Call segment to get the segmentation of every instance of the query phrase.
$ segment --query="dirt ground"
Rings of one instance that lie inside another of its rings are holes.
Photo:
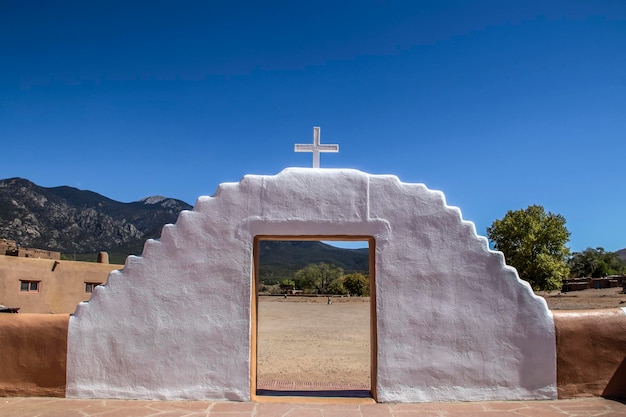
[[[257,381],[296,381],[306,384],[328,383],[370,389],[370,329],[369,298],[332,298],[332,304],[328,306],[326,298],[294,297],[260,297],[258,315]],[[553,310],[590,309],[626,307],[626,294],[621,294],[621,288],[576,291],[562,294],[557,292],[537,294],[546,299],[549,307]]]
[[[257,366],[257,381],[297,381],[305,383],[330,383],[362,386],[370,389],[370,310],[369,298],[332,298],[332,304],[328,305],[326,298],[297,297],[260,297],[258,311]]]
[[[546,299],[548,306],[551,310],[571,310],[611,308],[626,307],[626,294],[622,294],[622,287],[618,288],[592,289],[577,291],[573,291],[565,293],[555,292],[550,293],[540,292],[538,294]]]

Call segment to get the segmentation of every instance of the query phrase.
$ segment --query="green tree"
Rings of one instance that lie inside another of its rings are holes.
[[[341,279],[334,279],[336,280],[332,281],[328,287],[328,294],[341,295],[347,294],[347,290],[344,288],[343,283]]]
[[[596,248],[588,248],[581,252],[575,252],[568,261],[568,265],[570,269],[570,277],[592,277],[597,278],[606,276],[626,273],[626,261],[622,260],[616,253],[607,252],[601,247]]]
[[[533,205],[524,210],[508,211],[503,219],[494,221],[491,226],[487,228],[487,234],[495,249],[502,251],[508,264],[516,268],[520,277],[529,282],[534,290],[556,290],[561,288],[563,279],[567,278],[569,271],[566,262],[570,249],[566,246],[570,234],[565,225],[566,219],[560,214],[546,213],[543,207],[538,205]]]
[[[294,280],[292,279],[284,279],[279,282],[279,286],[281,290],[286,291],[292,290],[296,289],[296,284]]]
[[[360,273],[352,273],[344,276],[342,280],[343,282],[343,286],[350,295],[359,296],[365,296],[369,295],[369,279]]]
[[[317,264],[311,264],[295,273],[294,279],[299,287],[305,289],[313,290],[320,294],[325,294],[329,293],[329,288],[332,282],[341,278],[343,271],[341,268],[325,263],[321,263]]]

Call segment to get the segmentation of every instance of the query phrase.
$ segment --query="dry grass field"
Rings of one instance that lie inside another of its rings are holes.
[[[328,306],[326,298],[292,297],[260,297],[258,313],[258,336],[257,375],[258,381],[290,381],[314,387],[318,384],[370,387],[370,327],[369,298],[332,298],[333,303]],[[626,294],[621,294],[621,288],[595,289],[565,293],[541,293],[552,310],[590,309],[626,307]]]
[[[260,297],[258,311],[257,366],[257,381],[297,381],[300,385],[324,383],[370,388],[370,309],[369,298],[332,298],[332,304],[328,306],[326,298],[292,297],[285,299],[281,297]]]
[[[573,291],[565,293],[554,292],[550,293],[541,292],[537,294],[547,299],[548,307],[552,310],[571,310],[594,309],[611,308],[626,307],[626,294],[622,294],[622,288],[607,288],[605,289],[591,289],[579,291]]]

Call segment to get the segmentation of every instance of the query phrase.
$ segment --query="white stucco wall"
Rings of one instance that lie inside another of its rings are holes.
[[[112,273],[106,285],[97,287],[89,303],[82,303],[69,321],[67,392],[68,397],[250,400],[250,333],[252,258],[253,238],[258,235],[367,235],[376,238],[376,315],[378,346],[377,401],[422,401],[556,398],[556,357],[553,319],[543,299],[535,297],[527,283],[519,280],[515,270],[505,265],[502,253],[490,251],[486,239],[476,235],[474,224],[462,220],[460,210],[446,205],[443,193],[428,190],[424,185],[401,183],[396,176],[370,175],[356,170],[288,169],[274,176],[246,176],[238,183],[221,184],[214,197],[200,197],[192,211],[181,212],[176,225],[165,225],[161,240],[147,240],[143,257],[129,257],[123,270]]]

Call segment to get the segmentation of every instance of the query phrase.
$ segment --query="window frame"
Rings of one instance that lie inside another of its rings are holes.
[[[22,293],[40,293],[41,291],[41,280],[25,279],[20,279],[20,288],[19,292]],[[35,289],[32,288],[34,283],[36,287]],[[24,284],[27,284],[26,288],[24,290]]]
[[[97,286],[102,285],[102,282],[97,282],[85,281],[85,293],[90,294],[92,294],[94,290]],[[90,288],[88,287],[91,286]]]

